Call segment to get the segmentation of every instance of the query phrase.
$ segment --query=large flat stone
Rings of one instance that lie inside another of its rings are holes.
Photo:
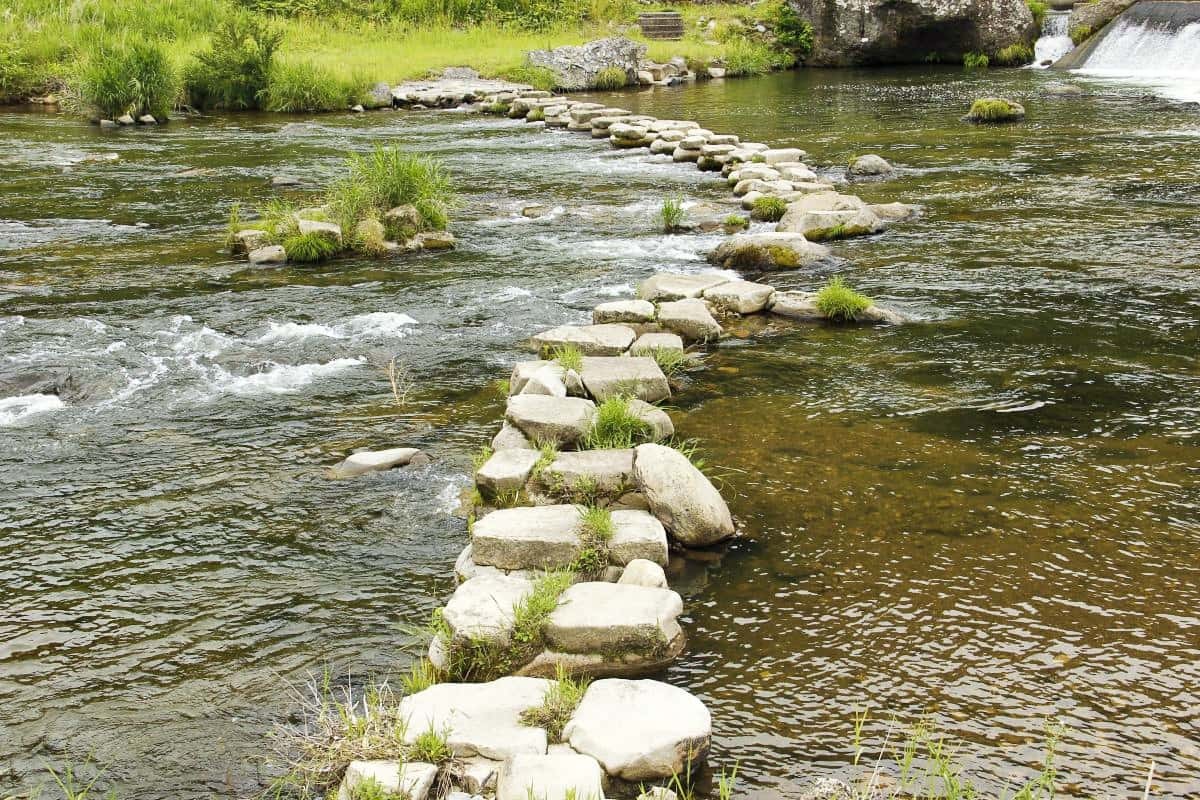
[[[373,760],[371,761],[352,761],[346,769],[337,796],[337,800],[351,800],[355,789],[359,784],[372,779],[385,791],[414,800],[426,800],[438,772],[437,765],[421,762],[408,762]]]
[[[707,290],[704,294],[704,299],[721,309],[740,314],[749,314],[761,312],[766,308],[775,290],[769,285],[744,281],[732,281]]]
[[[875,234],[885,229],[886,225],[875,213],[866,208],[856,209],[825,211],[810,211],[794,214],[790,211],[779,224],[777,231],[803,234],[810,241],[826,241]]]
[[[676,301],[662,303],[659,307],[659,320],[662,325],[687,340],[700,341],[714,340],[720,338],[723,329],[709,311],[703,300],[697,299],[685,299]]]
[[[628,491],[634,486],[633,469],[633,449],[610,449],[604,450],[566,451],[557,454],[553,462],[544,469],[539,477],[539,483],[554,496],[575,498],[587,493],[593,493],[598,496],[615,497]]]
[[[581,376],[585,388],[595,400],[601,401],[614,396],[636,397],[647,402],[656,402],[667,399],[671,396],[668,380],[655,360],[650,357],[584,357]]]
[[[572,585],[560,596],[558,605],[542,628],[550,649],[576,653],[601,653],[613,655],[629,652],[650,656],[656,651],[662,651],[682,633],[677,620],[683,609],[682,601],[678,594],[670,590],[603,582],[585,582]]]
[[[732,269],[767,270],[794,269],[808,266],[829,257],[830,251],[822,245],[808,241],[802,234],[796,233],[766,232],[767,233],[738,234],[723,241],[709,256],[710,262]]]
[[[494,451],[509,449],[533,449],[533,446],[522,432],[506,420],[502,425],[501,430],[492,438],[491,445]]]
[[[497,787],[496,800],[604,800],[603,785],[603,771],[597,761],[592,757],[572,752],[564,752],[545,755],[518,755],[506,761],[501,768]]]
[[[825,318],[816,305],[816,293],[798,291],[776,292],[769,309],[771,313],[794,319],[813,321]]]
[[[571,397],[556,397],[545,395],[522,394],[509,398],[505,418],[534,443],[552,443],[562,446],[573,445],[585,435],[592,425],[596,411],[595,404],[587,399]]]
[[[532,337],[532,344],[542,352],[552,351],[556,347],[575,346],[585,355],[602,356],[613,356],[623,354],[635,339],[634,330],[621,324],[602,324],[585,326],[563,325],[538,334]]]
[[[630,322],[631,323],[643,323],[653,321],[655,314],[654,304],[646,300],[635,299],[608,302],[597,305],[593,311],[593,322],[597,324]]]
[[[540,452],[530,449],[501,449],[495,451],[491,457],[476,471],[475,478],[477,486],[485,496],[494,497],[504,493],[517,491],[523,488],[540,456]]]
[[[337,478],[346,478],[374,472],[382,471],[409,464],[421,451],[416,448],[393,448],[388,450],[376,451],[363,451],[352,454],[330,470],[331,476]]]
[[[704,291],[722,283],[728,282],[729,278],[718,274],[691,275],[672,273],[657,273],[642,283],[637,290],[640,298],[653,302],[700,297]]]
[[[702,702],[684,690],[659,681],[645,680],[606,679],[593,682],[564,731],[564,736],[574,749],[597,759],[608,774],[630,782],[664,780],[700,767],[706,759],[711,740],[711,716]]]
[[[472,529],[473,558],[476,564],[508,570],[517,570],[565,567],[575,560],[582,548],[579,536],[580,514],[578,507],[571,505],[551,505],[497,510],[476,521]]]
[[[407,722],[405,740],[411,742],[430,729],[447,732],[449,748],[459,757],[481,756],[495,760],[502,760],[518,754],[544,754],[548,748],[545,730],[522,725],[519,715],[526,710],[541,705],[551,682],[545,679],[524,677],[505,677],[489,683],[475,684],[448,683],[438,684],[401,700],[399,713]]]
[[[645,495],[651,510],[676,540],[687,546],[698,547],[710,545],[728,538],[734,534],[734,527],[728,507],[720,494],[708,479],[683,454],[672,448],[655,444],[637,446],[635,454],[635,475],[640,490]]]
[[[647,560],[664,567],[668,562],[668,543],[665,529],[659,520],[649,512],[638,510],[618,510],[610,512],[615,530],[608,544],[610,560],[615,564],[624,565],[637,560]]]
[[[478,576],[464,582],[458,586],[443,610],[443,617],[456,639],[471,640],[480,638],[504,647],[508,644],[514,624],[514,609],[534,591],[532,582],[523,578],[508,576]]]
[[[630,349],[630,355],[635,356],[652,356],[656,352],[684,352],[684,344],[682,339],[678,334],[668,333],[651,332],[640,335]]]

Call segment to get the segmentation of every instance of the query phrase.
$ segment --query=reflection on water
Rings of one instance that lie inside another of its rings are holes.
[[[0,792],[34,782],[44,761],[101,759],[126,796],[231,797],[260,785],[266,732],[290,707],[283,683],[328,665],[338,675],[382,675],[404,667],[410,629],[446,594],[465,526],[449,512],[466,481],[467,454],[491,435],[501,402],[491,382],[521,355],[516,343],[545,326],[585,319],[593,303],[626,295],[654,269],[696,270],[717,237],[666,237],[654,231],[661,198],[675,194],[730,200],[717,179],[641,153],[610,151],[583,137],[527,131],[522,123],[436,113],[322,117],[304,125],[262,115],[219,118],[109,135],[55,116],[0,116],[12,147],[0,161],[0,464],[0,570],[7,596],[0,632]],[[965,740],[971,768],[994,790],[1036,766],[1045,721],[1065,722],[1064,777],[1070,796],[1132,795],[1154,758],[1160,797],[1200,792],[1197,716],[1200,644],[1196,435],[1200,425],[1196,130],[1195,114],[1118,96],[1043,97],[1040,90],[1065,78],[1043,72],[819,71],[604,98],[610,102],[806,150],[833,176],[850,156],[877,151],[901,167],[896,180],[852,187],[867,199],[922,203],[925,215],[878,238],[837,245],[838,273],[926,322],[892,330],[842,330],[753,322],[711,354],[677,399],[680,433],[701,440],[745,534],[718,560],[673,563],[671,580],[688,595],[690,651],[668,677],[701,694],[715,711],[718,763],[740,761],[743,786],[765,796],[792,795],[810,775],[847,773],[853,708],[911,719],[925,712]],[[255,273],[218,252],[227,204],[265,199],[271,174],[294,173],[316,188],[337,171],[340,150],[392,141],[446,158],[466,193],[456,253]],[[438,458],[431,466],[344,482],[325,481],[321,470],[357,446],[420,445]],[[1031,112],[1026,125],[981,130],[956,122],[973,95],[1016,95]],[[416,386],[409,406],[397,408],[383,368],[394,355],[408,364]],[[824,275],[772,275],[782,288],[812,288]],[[529,221],[520,210],[535,203],[551,212]]]

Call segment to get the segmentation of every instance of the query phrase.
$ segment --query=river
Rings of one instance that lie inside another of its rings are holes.
[[[44,781],[44,765],[95,758],[124,798],[244,797],[262,785],[269,730],[295,707],[286,687],[326,667],[336,676],[383,676],[404,670],[416,627],[446,598],[466,524],[452,512],[468,481],[470,454],[491,437],[503,402],[495,385],[534,331],[584,319],[595,302],[626,296],[656,269],[698,271],[720,235],[664,236],[655,229],[665,196],[729,200],[720,179],[642,152],[616,151],[585,137],[457,112],[279,117],[229,114],[111,135],[63,116],[0,110],[0,388],[27,374],[70,370],[75,386],[63,398],[0,398],[0,793]],[[1200,236],[1200,119],[1193,108],[1143,99],[1137,90],[1089,81],[1087,97],[1047,96],[1045,88],[1071,80],[1053,71],[926,69],[811,71],[606,97],[605,101],[808,152],[834,178],[851,156],[875,151],[901,167],[894,179],[851,187],[869,201],[919,202],[924,214],[877,237],[835,245],[836,266],[771,277],[779,288],[812,288],[832,273],[924,322],[885,330],[749,325],[711,352],[676,397],[676,425],[714,465],[744,535],[710,560],[673,564],[672,582],[685,596],[689,649],[667,678],[701,696],[714,712],[716,765],[738,763],[741,790],[754,797],[794,796],[810,777],[848,773],[854,709],[874,708],[869,741],[878,748],[893,713],[906,722],[927,715],[962,744],[969,771],[990,792],[1036,767],[1047,721],[1066,725],[1060,761],[1064,796],[1130,796],[1155,760],[1157,797],[1200,793],[1200,461]],[[458,178],[465,202],[452,224],[461,246],[451,253],[258,272],[220,252],[228,204],[266,200],[271,175],[298,175],[315,191],[339,171],[342,154],[380,142],[440,156]],[[436,458],[431,466],[336,483],[322,474],[353,447],[421,446]],[[974,96],[1002,93],[1025,101],[1030,119],[1018,126],[975,128],[957,121]],[[383,369],[393,357],[406,366],[414,389],[398,407]],[[519,212],[533,203],[553,210],[532,221]]]

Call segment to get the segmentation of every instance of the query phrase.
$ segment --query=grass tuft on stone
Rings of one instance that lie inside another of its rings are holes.
[[[448,744],[448,737],[446,732],[431,728],[419,734],[410,747],[408,755],[412,760],[434,764],[440,764],[451,759],[453,754]]]
[[[853,322],[872,304],[872,300],[849,287],[840,276],[835,276],[817,294],[815,302],[818,309],[826,319],[836,322]]]
[[[406,795],[386,789],[375,777],[368,777],[355,783],[350,793],[350,800],[407,800]]]
[[[977,99],[973,102],[971,108],[964,119],[978,123],[997,123],[1018,120],[1025,114],[1020,108],[1004,98],[989,97]]]
[[[664,374],[670,379],[675,377],[684,370],[688,362],[688,357],[683,351],[672,348],[653,348],[648,353],[655,361]]]
[[[738,214],[730,214],[723,219],[723,224],[727,232],[733,232],[746,229],[749,225],[749,220]]]
[[[762,221],[777,222],[783,217],[787,210],[787,202],[782,198],[774,196],[765,196],[755,199],[751,214],[754,219]]]
[[[633,413],[630,407],[630,398],[621,396],[612,396],[603,401],[598,407],[594,422],[584,438],[584,449],[627,449],[645,441],[650,437],[652,426]]]
[[[571,570],[589,578],[597,577],[610,563],[609,543],[616,532],[610,511],[606,508],[595,505],[589,505],[580,512],[581,518],[579,534],[583,548],[571,566]]]
[[[338,252],[338,247],[336,243],[323,233],[311,232],[307,233],[296,233],[283,240],[283,246],[289,261],[301,263],[316,263],[326,261]]]
[[[579,373],[582,369],[583,363],[583,351],[577,346],[568,344],[552,348],[550,352],[550,360],[554,361],[565,370],[573,370]]]
[[[559,665],[555,682],[546,690],[542,705],[527,709],[520,716],[521,723],[527,726],[546,729],[548,740],[553,743],[561,742],[564,729],[578,707],[590,683],[588,678],[572,679],[563,666]]]
[[[660,216],[664,232],[669,233],[677,231],[680,227],[684,216],[683,201],[681,196],[664,198],[660,212]]]

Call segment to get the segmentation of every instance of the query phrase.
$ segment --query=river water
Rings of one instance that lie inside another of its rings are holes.
[[[270,729],[294,708],[286,686],[327,667],[335,676],[387,676],[406,667],[410,633],[451,590],[451,566],[467,535],[453,508],[468,480],[469,454],[492,435],[503,404],[493,381],[524,356],[518,342],[545,326],[585,320],[594,303],[627,295],[656,269],[698,270],[719,236],[661,236],[654,227],[663,196],[729,200],[718,179],[644,153],[614,151],[587,138],[461,113],[217,117],[110,135],[58,115],[0,113],[0,475],[0,793],[42,782],[44,765],[93,759],[110,767],[105,779],[127,798],[243,797],[261,786]],[[718,471],[744,535],[710,560],[673,563],[673,583],[686,595],[689,649],[667,678],[701,695],[714,711],[716,764],[738,763],[742,791],[757,797],[793,796],[813,775],[850,775],[853,710],[872,707],[869,740],[878,748],[893,713],[906,722],[926,715],[959,739],[968,770],[990,792],[1035,766],[1047,721],[1065,724],[1060,779],[1068,796],[1125,797],[1139,790],[1153,758],[1159,797],[1200,793],[1200,466],[1200,236],[1200,116],[1095,82],[1085,98],[1044,95],[1063,75],[1029,70],[808,71],[604,99],[782,146],[801,146],[834,178],[852,155],[877,151],[901,167],[895,179],[852,187],[868,200],[919,202],[925,214],[878,237],[836,245],[837,265],[771,278],[781,288],[812,288],[832,272],[924,322],[869,331],[747,323],[686,379],[674,419]],[[228,203],[265,200],[270,175],[295,174],[316,189],[338,172],[342,152],[391,142],[445,159],[466,197],[453,227],[461,246],[451,253],[254,273],[219,250]],[[425,447],[435,464],[340,483],[321,473],[353,447]],[[972,97],[995,92],[1022,98],[1031,116],[1020,126],[976,129],[956,121]],[[68,369],[73,379],[61,401],[30,395],[24,378]],[[414,381],[408,404],[397,407],[383,367],[397,357]],[[531,222],[519,210],[537,202],[553,211]]]

